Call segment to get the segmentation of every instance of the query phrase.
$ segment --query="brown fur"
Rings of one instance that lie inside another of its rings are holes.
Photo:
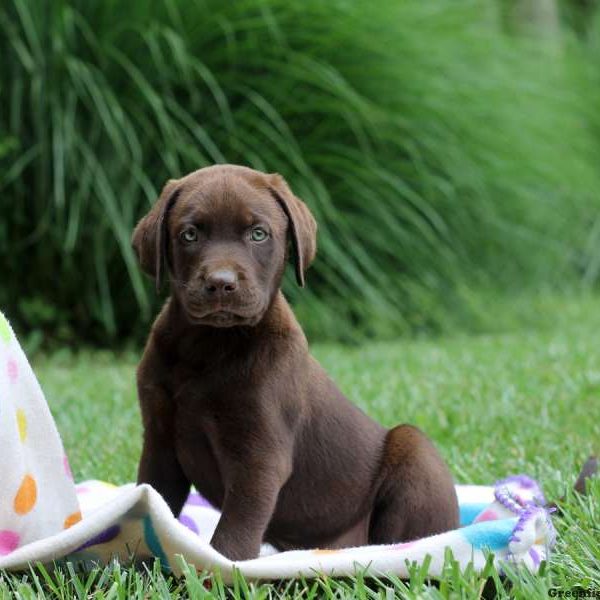
[[[150,484],[161,493],[176,516],[180,512],[192,483],[222,514],[211,545],[233,560],[256,558],[263,540],[281,549],[318,547],[325,548],[406,541],[458,527],[458,506],[451,475],[435,448],[419,430],[406,424],[387,431],[347,400],[309,353],[306,338],[279,288],[286,263],[288,238],[292,243],[297,281],[300,285],[316,251],[316,224],[306,205],[293,195],[283,178],[241,167],[225,165],[205,168],[167,184],[155,206],[134,230],[133,243],[143,269],[160,283],[163,277],[169,276],[172,294],[153,325],[138,372],[138,391],[144,427],[144,444],[137,482]],[[251,240],[258,225],[269,234],[265,240]]]

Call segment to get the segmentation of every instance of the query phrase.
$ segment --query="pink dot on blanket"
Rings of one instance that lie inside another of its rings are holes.
[[[393,551],[394,550],[405,550],[414,546],[416,542],[414,541],[412,542],[408,542],[396,544],[392,546]]]
[[[16,361],[12,358],[9,358],[7,364],[7,369],[9,381],[14,384],[18,378],[18,366]]]
[[[11,553],[18,547],[20,539],[18,532],[7,530],[2,530],[0,533],[0,555],[6,555]]]
[[[479,515],[475,520],[474,523],[477,523],[485,521],[497,520],[498,518],[498,513],[495,511],[491,509],[487,509]]]
[[[63,465],[66,476],[70,479],[72,479],[73,478],[71,469],[69,464],[68,457],[65,455],[63,458]]]

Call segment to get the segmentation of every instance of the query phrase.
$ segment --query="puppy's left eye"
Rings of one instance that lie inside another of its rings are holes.
[[[198,231],[196,227],[190,226],[185,229],[181,232],[179,236],[181,240],[185,243],[192,243],[198,240]]]
[[[264,228],[260,227],[256,227],[251,230],[250,237],[252,241],[256,242],[260,242],[265,241],[268,237],[268,232]]]

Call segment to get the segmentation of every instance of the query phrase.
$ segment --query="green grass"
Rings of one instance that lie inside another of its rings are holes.
[[[553,326],[479,336],[456,335],[443,338],[368,344],[357,348],[318,344],[312,349],[345,393],[371,415],[387,425],[408,421],[422,427],[436,442],[450,464],[459,482],[488,484],[511,473],[527,472],[540,480],[549,499],[557,499],[570,489],[579,467],[590,452],[600,450],[600,347],[597,333],[600,329],[600,299],[592,297],[554,305]],[[35,357],[34,366],[62,434],[76,479],[98,478],[123,484],[134,479],[140,447],[140,426],[134,386],[134,370],[138,353],[114,356],[109,352],[60,353]],[[600,480],[591,486],[591,496],[583,500],[568,494],[565,517],[556,521],[560,540],[544,573],[534,576],[519,572],[510,574],[513,598],[546,598],[549,587],[600,587]],[[246,595],[241,582],[236,597],[274,597],[286,590],[300,597],[342,597],[377,598],[386,585],[405,597],[474,597],[482,587],[484,579],[471,572],[461,574],[450,570],[440,589],[426,585],[420,572],[413,573],[409,592],[403,583],[394,580],[366,585],[360,578],[341,581],[324,578],[314,582],[252,586]],[[177,591],[205,589],[191,570],[181,582],[166,579],[157,571],[143,574],[119,565],[82,576],[60,569],[58,588],[67,598],[76,594],[74,584],[99,590],[108,597],[163,595],[166,589]],[[30,573],[22,578],[5,576],[0,581],[0,591],[21,588],[24,598],[36,587]],[[212,591],[222,598],[225,593],[217,580]],[[43,574],[37,573],[42,588],[48,590]]]

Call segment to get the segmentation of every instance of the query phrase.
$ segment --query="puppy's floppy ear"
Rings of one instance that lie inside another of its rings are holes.
[[[271,174],[270,179],[270,191],[286,214],[289,222],[289,231],[294,252],[294,264],[297,283],[303,288],[305,282],[304,274],[316,256],[316,242],[317,224],[311,212],[304,202],[293,194],[285,180],[279,174]]]
[[[162,280],[163,265],[167,261],[168,243],[168,213],[175,203],[180,192],[177,180],[169,180],[163,189],[159,198],[147,215],[142,218],[134,230],[132,237],[132,246],[138,258],[142,270],[156,280],[156,291],[160,291]]]

